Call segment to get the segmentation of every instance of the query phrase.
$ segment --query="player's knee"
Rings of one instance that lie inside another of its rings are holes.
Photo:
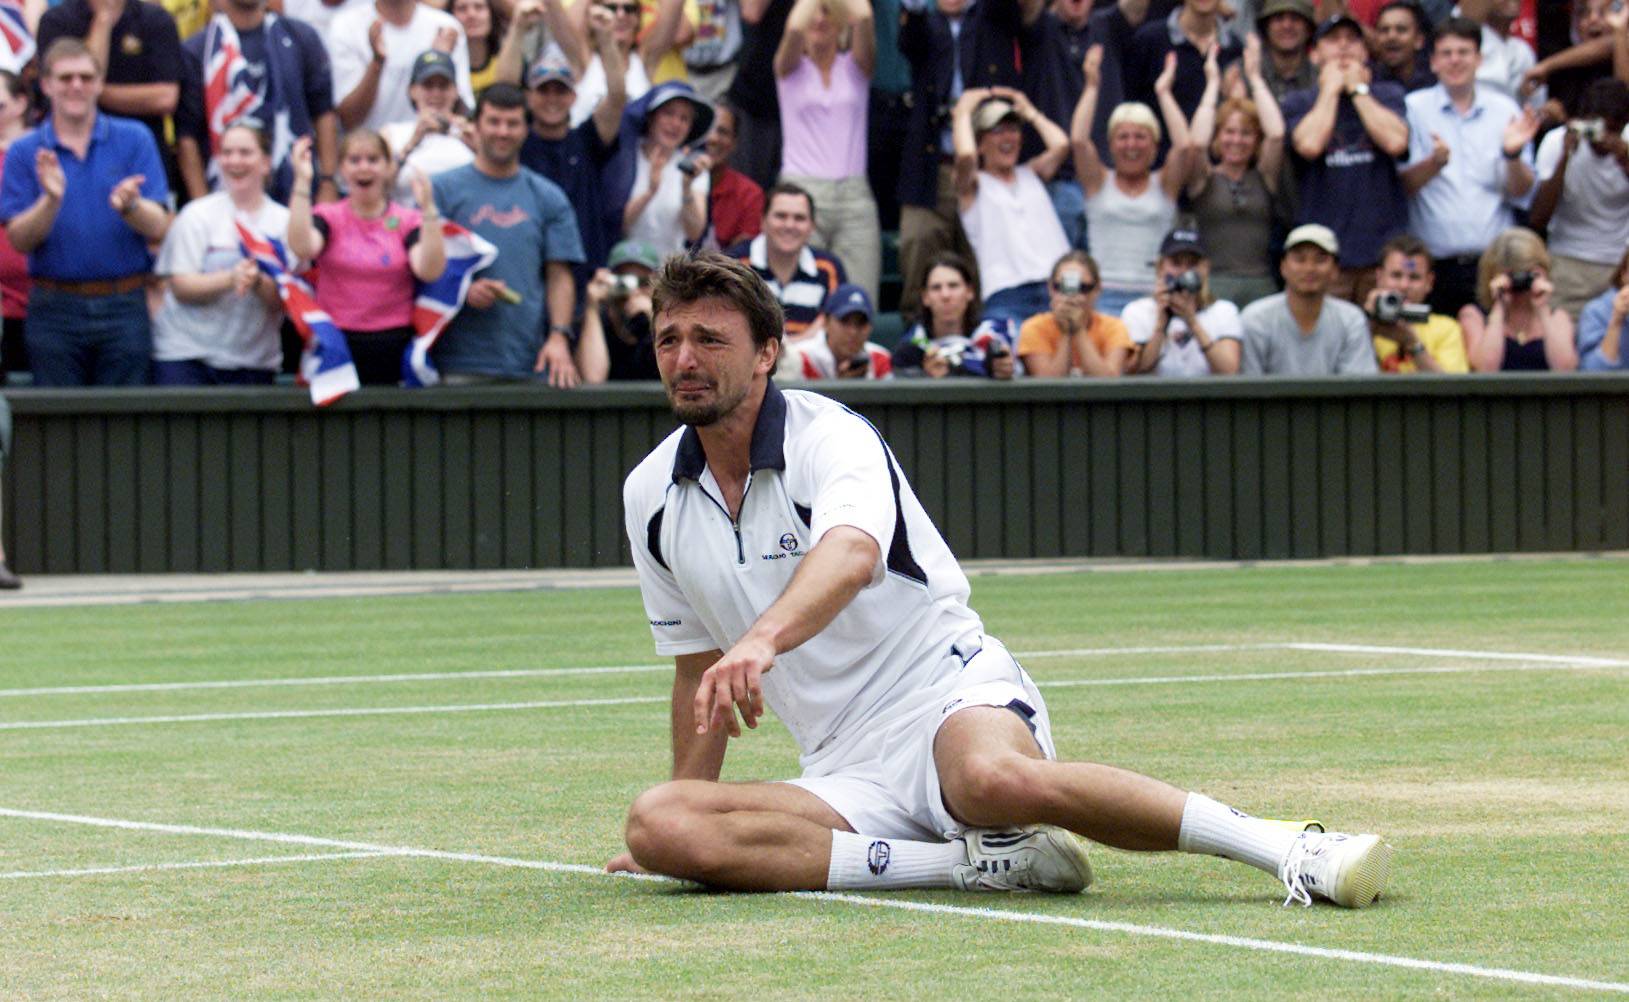
[[[960,765],[959,775],[947,787],[948,798],[957,817],[965,823],[981,826],[989,826],[1028,822],[1037,813],[1041,790],[1034,768],[1036,760],[1016,753],[998,752],[968,756]]]
[[[670,782],[651,788],[640,795],[630,808],[625,828],[625,840],[633,859],[643,867],[654,872],[678,875],[686,869],[682,857],[689,842],[686,832],[691,813],[682,784]]]

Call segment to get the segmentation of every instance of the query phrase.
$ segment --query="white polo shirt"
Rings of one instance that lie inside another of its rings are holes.
[[[820,634],[780,657],[762,679],[766,702],[791,732],[805,758],[865,726],[937,697],[959,668],[951,648],[971,655],[982,635],[982,623],[967,605],[970,587],[956,560],[914,494],[878,431],[860,416],[829,398],[807,391],[783,391],[769,383],[751,442],[751,468],[738,521],[732,522],[695,430],[682,427],[662,442],[625,480],[624,495],[626,526],[656,647],[665,656],[729,649],[783,592],[806,553],[835,525],[852,525],[876,539],[881,553],[871,582]]]

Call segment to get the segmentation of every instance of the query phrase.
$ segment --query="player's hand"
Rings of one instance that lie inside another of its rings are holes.
[[[605,866],[605,873],[617,873],[622,872],[640,874],[649,873],[636,863],[629,852],[623,852],[612,858]]]
[[[37,150],[35,164],[37,177],[42,191],[55,201],[59,202],[64,198],[66,182],[65,174],[56,153],[50,149],[42,146]]]
[[[765,712],[760,677],[773,667],[775,653],[772,646],[749,636],[738,642],[703,674],[694,699],[693,710],[698,735],[724,727],[732,738],[741,735],[740,721],[744,721],[748,728],[756,728],[758,719]],[[739,722],[735,711],[741,713]]]
[[[576,387],[582,380],[571,354],[570,344],[564,335],[551,333],[546,339],[534,365],[534,372],[547,372],[549,386],[560,389],[570,389]]]

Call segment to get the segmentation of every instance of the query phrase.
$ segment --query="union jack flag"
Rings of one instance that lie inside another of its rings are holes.
[[[0,45],[6,50],[0,53],[0,67],[15,73],[19,71],[36,53],[36,40],[29,28],[21,0],[0,0]]]
[[[263,236],[238,220],[236,224],[244,254],[256,262],[260,269],[274,280],[288,316],[305,343],[300,366],[300,380],[309,386],[312,402],[318,406],[324,406],[359,388],[360,382],[344,334],[318,304],[312,287],[294,273],[298,261],[281,240]]]
[[[413,313],[414,339],[404,354],[402,368],[403,384],[409,387],[431,386],[439,382],[440,377],[429,357],[430,350],[464,303],[475,273],[491,264],[498,250],[484,238],[456,223],[444,220],[442,224],[447,266],[439,279],[419,286]]]
[[[205,35],[205,91],[204,96],[211,157],[218,155],[224,134],[237,121],[259,110],[263,100],[263,94],[255,88],[248,61],[244,56],[236,30],[224,16],[216,16],[210,22]],[[270,123],[260,123],[264,130]],[[211,160],[211,173],[215,169]]]

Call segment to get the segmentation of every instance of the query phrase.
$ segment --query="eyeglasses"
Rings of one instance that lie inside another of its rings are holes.
[[[606,3],[601,5],[615,15],[621,15],[638,16],[641,9],[640,4],[636,3]]]

